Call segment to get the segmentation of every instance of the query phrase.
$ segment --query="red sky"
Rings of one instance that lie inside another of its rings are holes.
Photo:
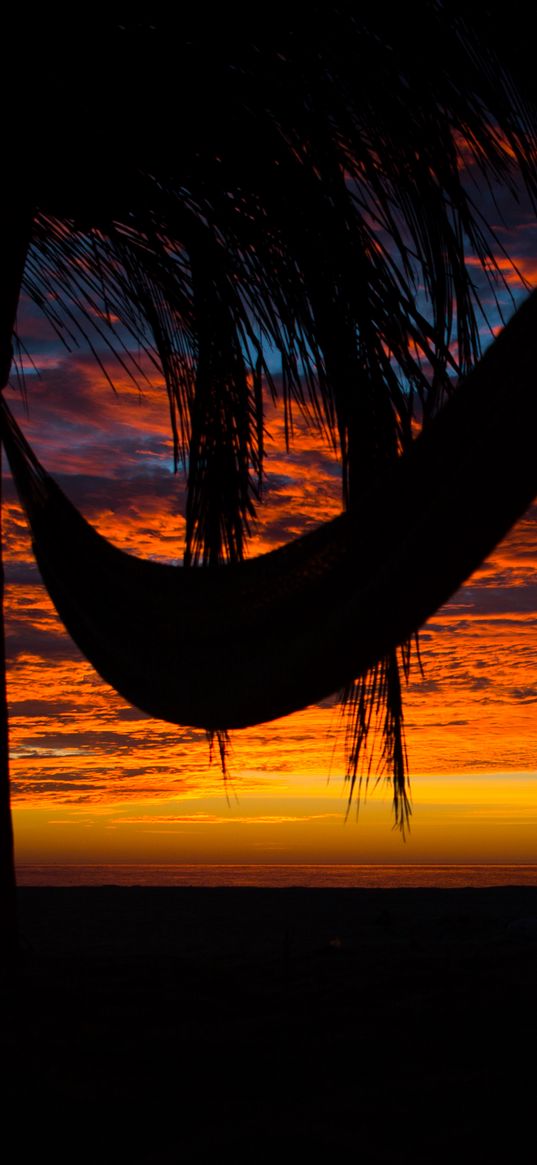
[[[405,843],[392,829],[391,796],[384,783],[371,789],[358,819],[345,820],[346,796],[340,715],[335,700],[271,724],[234,734],[228,785],[225,789],[217,763],[210,765],[204,733],[153,721],[129,706],[102,683],[65,634],[39,580],[23,518],[8,478],[6,482],[7,620],[13,792],[18,863],[204,862],[534,862],[537,858],[537,515],[531,511],[472,580],[426,626],[420,635],[425,677],[415,667],[405,701],[414,811],[411,834]],[[27,361],[27,414],[15,383],[7,396],[37,454],[86,516],[112,541],[139,556],[181,561],[183,481],[172,474],[172,450],[164,388],[157,379],[141,393],[115,368],[116,395],[85,351],[66,353],[31,306],[22,305],[18,327],[40,373]],[[268,550],[339,511],[339,466],[320,438],[297,419],[293,448],[286,454],[282,414],[270,408],[265,501],[249,552]],[[537,232],[529,210],[509,204],[496,211],[498,231],[528,281],[537,275]],[[508,282],[519,299],[523,295],[519,278],[510,272]]]

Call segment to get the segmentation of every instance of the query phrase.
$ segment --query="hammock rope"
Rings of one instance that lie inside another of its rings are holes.
[[[215,731],[248,726],[277,718],[325,698],[374,665],[382,655],[405,641],[443,604],[493,549],[537,495],[537,376],[537,300],[534,293],[520,309],[453,397],[354,515],[344,514],[280,549],[242,563],[216,567],[182,568],[145,561],[116,549],[89,524],[42,467],[4,400],[0,396],[0,434],[31,530],[35,556],[49,594],[70,635],[101,676],[129,702],[156,718]]]

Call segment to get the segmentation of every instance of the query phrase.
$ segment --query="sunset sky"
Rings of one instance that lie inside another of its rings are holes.
[[[39,580],[25,523],[10,479],[4,468],[8,667],[14,815],[17,863],[334,863],[537,862],[537,512],[531,511],[466,586],[427,625],[420,636],[424,677],[415,666],[406,695],[406,721],[414,811],[408,840],[392,829],[391,791],[385,783],[371,785],[359,813],[345,818],[347,799],[340,712],[335,699],[282,720],[233,735],[227,786],[201,732],[148,719],[105,686],[65,633]],[[33,306],[23,301],[19,315],[28,405],[26,410],[14,375],[7,399],[41,460],[91,522],[117,545],[139,556],[181,562],[183,478],[173,475],[172,444],[163,382],[148,368],[150,382],[139,391],[120,368],[110,363],[115,395],[87,350],[66,351]],[[297,417],[292,449],[286,453],[281,410],[271,406],[267,416],[267,471],[264,502],[249,550],[253,554],[276,546],[340,511],[340,466],[320,438]],[[537,229],[529,208],[507,200],[495,209],[486,208],[521,274],[533,285],[537,280]],[[525,295],[520,278],[500,261],[517,302]],[[490,299],[490,322],[498,327],[499,315]],[[502,291],[507,316],[512,309]]]

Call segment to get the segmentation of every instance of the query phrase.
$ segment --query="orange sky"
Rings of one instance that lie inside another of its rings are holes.
[[[537,512],[530,512],[471,581],[425,627],[420,638],[425,677],[415,667],[406,696],[406,719],[414,809],[411,834],[405,843],[392,826],[391,795],[384,783],[370,789],[359,816],[345,820],[346,798],[340,712],[334,699],[277,722],[234,734],[226,789],[216,762],[210,765],[204,733],[154,721],[130,707],[102,683],[65,634],[38,579],[23,518],[7,478],[5,526],[7,581],[7,619],[13,798],[18,863],[119,863],[460,862],[537,862]],[[171,443],[164,390],[157,380],[142,394],[119,373],[115,396],[86,353],[65,354],[32,309],[25,309],[23,328],[41,375],[28,366],[28,416],[15,386],[7,395],[38,455],[89,519],[110,539],[139,556],[178,560],[182,552],[182,480],[173,477]],[[339,511],[339,467],[319,436],[297,421],[292,451],[285,453],[282,414],[270,409],[265,504],[250,549],[255,554],[283,542]],[[534,225],[522,209],[506,240],[525,275],[535,278]]]

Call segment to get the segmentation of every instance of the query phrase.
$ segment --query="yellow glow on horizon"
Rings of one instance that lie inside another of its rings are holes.
[[[147,799],[138,801],[58,805],[34,802],[14,806],[18,864],[82,864],[86,863],[181,864],[301,863],[344,864],[382,863],[400,865],[447,863],[478,864],[533,864],[537,850],[537,773],[416,778],[413,784],[414,808],[411,831],[405,840],[392,827],[390,797],[385,789],[372,789],[362,801],[359,816],[353,809],[346,820],[345,788],[319,781],[304,783],[304,790],[277,788],[239,790],[237,800],[198,790],[194,797]]]

